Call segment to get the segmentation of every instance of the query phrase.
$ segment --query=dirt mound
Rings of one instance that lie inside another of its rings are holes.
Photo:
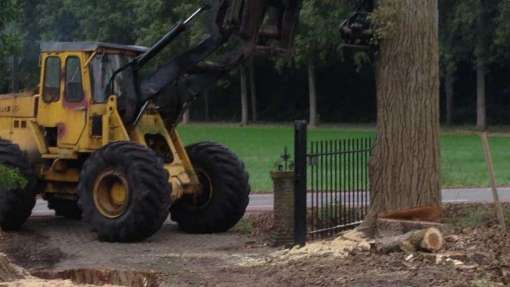
[[[20,279],[26,278],[30,276],[25,270],[11,263],[6,255],[0,253],[0,282],[4,282],[13,281]]]
[[[94,285],[78,285],[69,280],[46,280],[34,278],[24,279],[11,282],[4,283],[0,283],[0,287],[97,287]]]
[[[66,270],[57,272],[49,271],[42,271],[34,273],[37,277],[48,279],[67,279],[82,284],[93,284],[101,286],[105,286],[109,284],[114,284],[122,286],[145,287],[158,287],[161,283],[159,278],[160,274],[153,272],[125,271],[117,270],[87,269],[75,269],[73,270]]]
[[[73,279],[73,281],[69,280],[51,280],[41,279],[33,276],[23,268],[13,264],[5,254],[0,253],[0,286],[3,287],[79,287],[92,287],[98,285],[83,285],[74,283],[75,279],[82,279],[76,275],[72,276],[70,272],[67,277],[63,273],[61,277],[55,276],[54,279],[60,278]],[[138,286],[156,286],[152,284],[139,284]],[[151,283],[148,281],[144,281],[141,279],[140,283]],[[107,285],[101,284],[101,286],[114,286],[112,285]],[[124,276],[120,278],[128,278]],[[129,286],[135,286],[134,284]]]

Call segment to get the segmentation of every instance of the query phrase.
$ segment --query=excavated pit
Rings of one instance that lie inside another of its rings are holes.
[[[41,271],[33,272],[32,275],[42,279],[51,280],[70,280],[76,284],[85,284],[102,286],[105,285],[142,287],[157,287],[161,285],[160,274],[153,272],[126,271],[114,270],[82,269],[70,269],[72,270],[56,271]]]

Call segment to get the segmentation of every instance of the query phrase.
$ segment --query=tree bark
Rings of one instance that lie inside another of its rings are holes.
[[[372,228],[378,214],[410,208],[439,205],[441,201],[439,174],[440,165],[439,142],[440,117],[439,112],[439,58],[438,35],[438,0],[379,0],[379,9],[395,9],[392,32],[385,34],[381,41],[376,71],[377,89],[377,141],[369,166],[372,205],[364,226]]]
[[[446,105],[446,124],[450,126],[451,125],[453,124],[454,116],[454,87],[455,79],[453,74],[451,73],[446,73],[445,80]]]
[[[183,114],[182,120],[182,124],[189,124],[190,120],[190,108],[189,106]]]
[[[485,130],[487,126],[486,111],[486,69],[484,63],[477,64],[476,74],[477,72],[477,125],[476,123],[477,129]]]
[[[249,117],[248,96],[248,82],[247,84],[248,79],[246,66],[244,64],[240,67],[241,89],[241,125],[244,126],[248,124]]]
[[[317,96],[316,81],[315,68],[315,64],[313,60],[310,60],[308,64],[308,71],[309,93],[309,125],[312,129],[313,128],[317,126]]]
[[[405,251],[403,252],[413,253],[417,251],[436,252],[440,250],[444,245],[444,239],[442,233],[436,228],[432,227],[433,228],[412,231],[403,235],[379,239],[375,243],[375,248],[378,253],[387,254],[393,252]]]
[[[249,67],[249,72],[250,92],[251,102],[252,122],[257,122],[257,98],[256,87],[255,76],[254,61],[252,57],[248,63]]]

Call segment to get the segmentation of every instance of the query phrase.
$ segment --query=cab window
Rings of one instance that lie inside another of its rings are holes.
[[[60,75],[61,63],[59,58],[53,56],[47,58],[45,64],[45,71],[43,100],[46,102],[58,101],[60,96]]]
[[[104,103],[110,95],[109,93],[113,93],[120,98],[136,99],[136,91],[134,85],[135,81],[133,77],[133,73],[131,69],[126,69],[122,72],[118,73],[113,80],[113,87],[109,86],[113,74],[119,69],[123,67],[133,60],[133,58],[124,55],[108,54],[96,56],[91,62],[88,69],[92,72],[92,92],[94,103]]]
[[[65,100],[69,102],[81,102],[84,97],[82,85],[82,80],[80,60],[78,57],[68,57],[66,61],[66,77]]]

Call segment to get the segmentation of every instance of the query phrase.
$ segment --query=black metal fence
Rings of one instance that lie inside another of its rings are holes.
[[[334,235],[343,230],[355,227],[360,224],[366,215],[369,207],[369,191],[368,164],[374,142],[374,138],[365,138],[313,141],[307,141],[306,122],[296,122],[295,145],[296,211],[296,243],[303,245],[307,239],[318,239]]]

